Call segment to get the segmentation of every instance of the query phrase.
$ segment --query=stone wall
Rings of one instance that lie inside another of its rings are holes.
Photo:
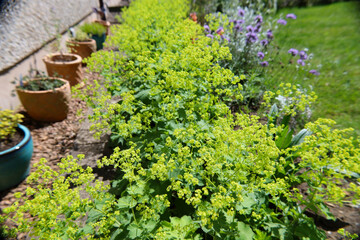
[[[6,11],[2,11],[2,15],[0,19],[0,72],[12,66],[39,48],[48,41],[56,36],[57,32],[62,32],[79,21],[86,16],[92,11],[92,7],[98,7],[98,0],[16,0],[8,6]]]

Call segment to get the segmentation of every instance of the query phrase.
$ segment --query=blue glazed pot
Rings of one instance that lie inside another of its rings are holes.
[[[96,41],[96,44],[97,50],[101,50],[103,47],[103,43],[104,43],[106,38],[106,34],[104,32],[104,34],[100,36],[98,35],[92,35],[92,37],[90,37]]]
[[[29,129],[24,126],[19,124],[18,127],[23,133],[24,137],[20,143],[13,147],[4,151],[0,152],[0,192],[15,186],[20,183],[29,175],[30,169],[30,161],[32,156],[33,150],[33,143],[31,135]]]

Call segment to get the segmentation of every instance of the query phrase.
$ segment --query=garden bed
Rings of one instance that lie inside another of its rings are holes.
[[[101,157],[103,151],[89,159],[80,155],[78,159],[84,159],[86,167],[74,157],[69,156],[58,165],[60,174],[52,169],[46,168],[42,160],[38,167],[39,174],[30,177],[40,184],[28,190],[24,205],[7,210],[8,215],[12,213],[20,231],[27,232],[31,228],[34,235],[41,238],[168,239],[277,239],[340,239],[340,235],[333,232],[344,226],[351,233],[358,233],[359,215],[356,206],[360,191],[356,177],[359,173],[359,151],[348,138],[348,130],[333,129],[334,121],[323,119],[306,123],[302,131],[296,131],[290,120],[306,109],[315,98],[313,93],[307,93],[290,84],[280,84],[277,92],[264,92],[261,113],[257,116],[231,111],[232,107],[243,103],[242,87],[249,79],[240,72],[235,73],[220,64],[231,60],[231,54],[226,46],[227,37],[223,36],[224,28],[218,26],[207,26],[206,31],[215,33],[205,36],[203,27],[186,18],[187,6],[182,0],[155,2],[149,0],[137,0],[124,14],[124,24],[119,28],[114,28],[108,46],[125,52],[104,51],[93,54],[87,65],[93,72],[99,72],[102,78],[97,78],[78,95],[91,107],[88,118],[93,124],[82,134],[80,129],[77,139],[86,139],[90,129],[100,140],[96,148],[102,150],[109,138],[110,155],[98,161],[96,167],[93,160]],[[97,167],[112,169],[112,174],[96,182]],[[290,101],[278,108],[275,102],[281,97]],[[21,215],[29,213],[34,217],[34,221],[28,223]],[[258,40],[254,39],[244,42],[246,48]],[[72,154],[82,153],[78,143]],[[256,23],[262,22],[262,16],[255,16]],[[345,203],[341,209],[334,204]],[[107,180],[113,180],[110,188]],[[261,62],[263,68],[269,63]],[[255,30],[249,25],[249,31]]]
[[[85,114],[87,107],[83,101],[76,99],[72,99],[71,104],[71,108],[68,117],[64,121],[53,123],[49,123],[39,122],[31,119],[21,107],[19,111],[25,116],[23,124],[30,129],[34,142],[34,153],[32,159],[32,164],[36,163],[41,158],[46,158],[49,166],[53,169],[58,170],[58,164],[61,158],[65,157],[70,154],[75,156],[80,153],[87,155],[82,164],[84,167],[89,166],[93,168],[99,178],[106,181],[108,183],[115,178],[113,172],[96,168],[96,160],[102,157],[104,153],[108,154],[109,149],[105,147],[108,140],[106,134],[99,140],[93,140],[89,129],[90,124],[84,118],[76,113],[80,110]],[[309,212],[308,216],[314,218],[317,226],[326,231],[327,238],[335,240],[342,239],[341,235],[336,232],[340,228],[344,228],[348,231],[354,233],[360,233],[360,215],[359,206],[355,206],[349,203],[345,203],[343,208],[329,203],[328,206],[336,218],[336,221],[328,220],[321,216],[317,216]],[[4,208],[8,207],[16,201],[14,193],[19,192],[24,192],[29,185],[24,181],[16,187],[4,192],[0,193],[0,211]],[[86,73],[87,79],[99,79],[99,75],[95,73]],[[26,234],[20,234],[17,239],[26,239]],[[12,223],[8,222],[8,226],[15,227]]]

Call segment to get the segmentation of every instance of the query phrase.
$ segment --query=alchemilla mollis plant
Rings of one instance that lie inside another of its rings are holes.
[[[309,210],[333,218],[325,203],[329,202],[341,204],[345,199],[357,199],[360,194],[359,182],[354,176],[360,173],[360,150],[354,147],[351,139],[347,138],[349,130],[333,130],[334,121],[322,119],[306,124],[303,131],[295,135],[286,133],[287,124],[275,121],[263,124],[258,117],[230,111],[229,106],[242,102],[241,83],[245,76],[235,74],[219,64],[223,61],[232,59],[229,48],[203,35],[203,27],[186,18],[188,2],[179,0],[136,0],[123,14],[123,24],[112,31],[113,35],[107,42],[108,46],[122,51],[97,52],[87,63],[90,69],[99,73],[105,78],[104,82],[96,82],[78,94],[94,109],[90,118],[95,137],[106,131],[111,131],[112,154],[98,161],[98,167],[111,166],[117,169],[119,174],[108,189],[102,182],[91,183],[94,179],[91,168],[81,168],[76,159],[70,156],[62,160],[59,173],[48,168],[43,159],[30,180],[39,183],[36,188],[29,188],[23,197],[25,204],[16,204],[5,210],[18,226],[17,230],[27,232],[36,237],[47,239],[285,239],[325,239],[325,233],[316,227],[314,220],[305,214]],[[293,116],[302,111],[314,100],[301,93],[299,97],[291,86],[284,86],[280,92],[267,93],[265,105],[270,107],[279,95],[287,97],[291,101],[288,107],[278,108],[277,115],[268,114],[270,118]],[[301,185],[306,185],[306,195],[302,190]],[[24,218],[25,214],[30,214],[33,218]]]

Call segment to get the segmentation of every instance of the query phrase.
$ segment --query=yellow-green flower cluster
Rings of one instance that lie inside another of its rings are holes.
[[[305,112],[306,107],[310,107],[313,102],[317,99],[317,97],[314,92],[307,94],[303,93],[305,92],[299,90],[297,86],[288,83],[284,84],[282,82],[279,86],[279,90],[275,93],[270,91],[266,91],[263,98],[265,106],[270,107],[274,101],[276,97],[280,96],[284,98],[286,102],[282,105],[282,111],[283,115],[289,115],[294,117],[299,113]]]
[[[109,224],[104,228],[99,228],[100,221],[96,223],[96,227],[89,226],[88,231],[84,231],[85,222],[89,210],[94,209],[98,209],[104,212],[109,211],[110,207],[104,207],[103,210],[96,206],[96,201],[100,201],[107,199],[110,203],[114,202],[113,197],[107,193],[108,187],[104,186],[103,182],[94,181],[94,176],[91,168],[84,169],[78,164],[78,160],[70,156],[57,165],[61,169],[57,172],[46,165],[46,160],[42,159],[34,165],[35,171],[26,179],[33,187],[26,188],[25,195],[17,192],[16,196],[21,199],[22,204],[17,202],[9,208],[3,209],[6,214],[13,214],[12,218],[17,224],[17,229],[12,229],[12,231],[27,232],[42,239],[70,239],[93,238],[96,232],[108,231]],[[104,217],[109,222],[113,217],[109,214]],[[79,155],[79,160],[85,156]],[[85,195],[89,197],[82,197]]]
[[[11,110],[0,110],[0,140],[5,140],[10,137],[11,137],[12,133],[13,135],[16,131],[16,127],[18,126],[18,124],[22,122],[23,115],[15,113]]]

